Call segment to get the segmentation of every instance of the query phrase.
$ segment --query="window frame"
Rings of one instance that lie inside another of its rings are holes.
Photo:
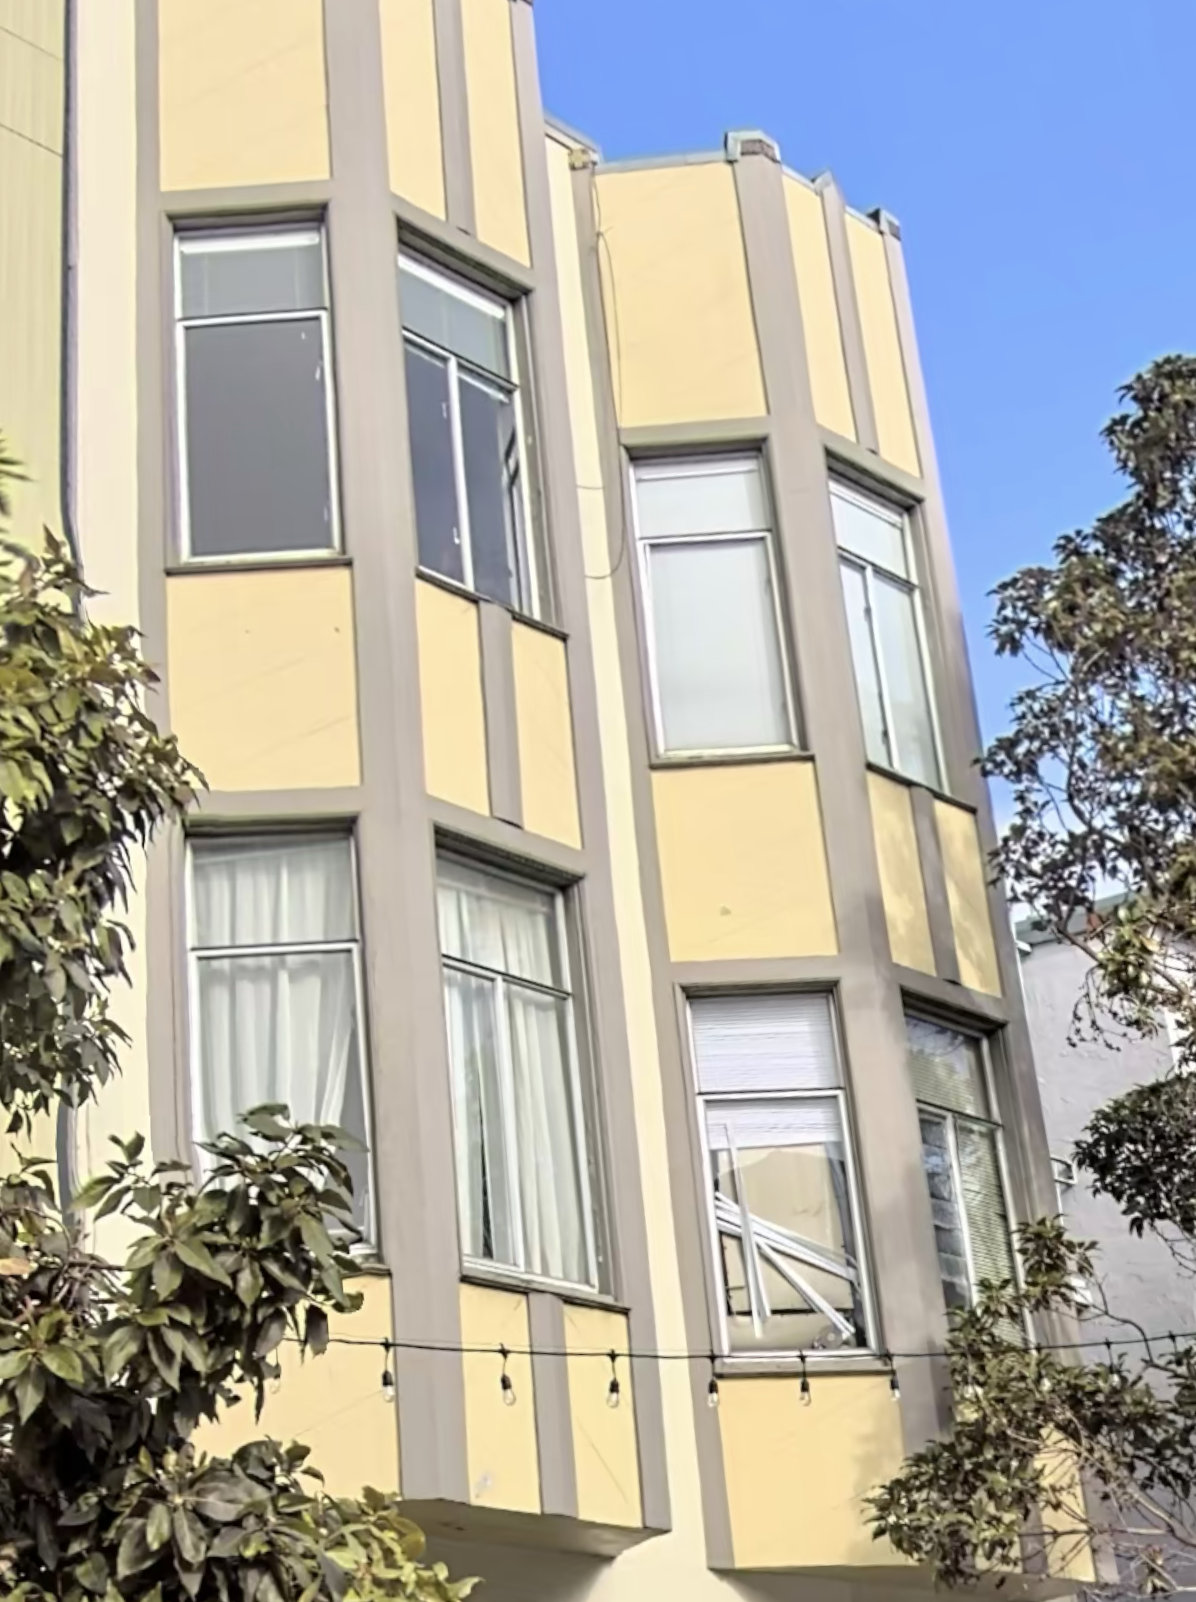
[[[450,269],[431,261],[400,242],[396,258],[400,305],[400,331],[404,350],[409,345],[446,364],[450,399],[450,440],[454,469],[454,488],[461,526],[463,579],[459,581],[425,565],[419,557],[417,528],[417,572],[422,576],[499,605],[538,622],[551,622],[550,588],[546,571],[547,559],[535,534],[538,526],[531,482],[535,454],[529,444],[525,392],[531,376],[525,331],[518,326],[523,299],[513,300],[478,287]],[[506,602],[481,594],[474,586],[472,535],[465,469],[459,386],[462,372],[473,383],[508,396],[513,409],[519,460],[519,500],[523,516],[522,547],[516,537],[516,595]],[[401,273],[406,270],[430,285],[503,323],[504,341],[513,378],[503,378],[407,327],[402,318]]]
[[[511,1138],[512,1082],[511,1044],[504,1000],[507,984],[566,1003],[566,1040],[571,1112],[584,1144],[577,1154],[586,1250],[592,1276],[588,1283],[539,1274],[526,1264],[521,1201],[515,1184],[509,1196],[521,1260],[517,1265],[468,1254],[460,1227],[459,1177],[454,1160],[454,1198],[458,1211],[461,1268],[464,1275],[609,1301],[613,1291],[613,1264],[607,1216],[597,1077],[593,1051],[581,1051],[576,1008],[585,998],[583,976],[573,974],[575,922],[567,902],[575,888],[544,883],[450,847],[438,847],[436,854],[436,886],[439,891],[441,863],[458,867],[549,897],[553,905],[553,929],[562,988],[511,975],[440,952],[442,1010],[445,1001],[444,972],[453,971],[494,985],[496,1063],[502,1086],[503,1136],[514,1156],[510,1174],[517,1179],[521,1154],[517,1140]],[[445,1036],[454,1132],[459,1115],[453,1084],[456,1074],[445,1016]],[[587,1066],[592,1084],[586,1086]]]
[[[718,1358],[723,1364],[764,1369],[798,1362],[851,1362],[873,1360],[880,1350],[880,1334],[869,1247],[869,1239],[856,1151],[855,1135],[836,992],[833,988],[788,987],[782,990],[736,989],[691,990],[683,993],[695,1145],[707,1239],[706,1257]],[[708,1136],[706,1110],[710,1104],[749,1104],[780,1101],[824,1101],[832,1099],[837,1103],[844,1146],[848,1198],[860,1276],[860,1300],[863,1311],[864,1339],[861,1345],[833,1349],[780,1348],[756,1351],[735,1350],[731,1344],[726,1305],[726,1287],[712,1173],[712,1150]],[[809,1090],[778,1091],[704,1092],[700,1089],[693,1002],[711,999],[750,1000],[761,994],[797,996],[815,994],[827,999],[839,1085]]]
[[[349,952],[352,958],[359,1061],[369,1187],[361,1240],[353,1242],[350,1249],[354,1256],[377,1257],[380,1251],[377,1172],[369,1034],[364,967],[364,932],[360,889],[359,854],[355,830],[348,828],[283,827],[272,828],[188,831],[184,838],[184,921],[186,944],[188,1063],[187,1082],[188,1110],[187,1131],[194,1171],[202,1178],[206,1164],[197,1139],[197,1107],[201,1105],[202,1081],[199,991],[199,963],[205,960],[254,956]],[[311,840],[344,840],[348,843],[351,889],[357,935],[354,940],[256,944],[252,946],[198,947],[195,938],[194,864],[197,848],[216,841],[225,845],[285,839],[293,843]]]
[[[673,455],[656,453],[634,454],[628,460],[631,534],[635,547],[646,683],[650,710],[649,726],[653,758],[662,763],[728,758],[735,761],[800,753],[803,749],[786,608],[783,602],[775,504],[765,450],[749,447],[712,451],[690,451]],[[787,740],[759,745],[669,748],[665,741],[663,708],[658,671],[650,555],[652,547],[713,545],[762,543],[765,549],[784,702]],[[638,489],[641,472],[658,468],[663,476],[702,476],[703,469],[749,464],[758,470],[768,518],[768,526],[760,530],[696,534],[644,535],[641,524]]]
[[[175,431],[176,517],[179,560],[188,566],[203,567],[324,562],[344,556],[340,492],[340,467],[337,431],[336,373],[332,335],[332,316],[327,231],[323,218],[309,222],[284,223],[268,221],[256,227],[240,222],[234,226],[191,228],[174,225],[172,246]],[[191,550],[190,469],[187,446],[187,401],[186,332],[190,327],[227,326],[309,320],[315,317],[320,323],[325,369],[325,419],[329,482],[331,543],[323,547],[203,554]],[[272,241],[268,248],[281,248],[286,243],[319,242],[321,255],[324,306],[302,310],[183,317],[181,260],[188,246],[204,241],[221,251],[262,248],[262,240]]]
[[[919,545],[913,525],[914,508],[904,506],[871,487],[862,486],[833,468],[828,478],[833,527],[836,494],[870,512],[891,520],[899,530],[906,569],[903,574],[842,544],[835,530],[836,555],[840,571],[846,565],[861,575],[865,592],[866,622],[879,693],[883,736],[888,750],[888,761],[880,761],[865,750],[866,760],[910,782],[946,792],[948,788],[946,758],[937,702],[935,664],[926,618]],[[874,574],[910,597],[920,667],[925,691],[936,772],[933,782],[918,777],[901,764],[886,667],[877,636],[874,599]],[[863,726],[860,687],[853,658],[852,671],[857,693],[857,706]]]

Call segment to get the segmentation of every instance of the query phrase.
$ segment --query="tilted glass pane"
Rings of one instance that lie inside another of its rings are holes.
[[[883,666],[892,725],[893,765],[902,773],[932,786],[938,784],[940,779],[933,729],[929,692],[917,627],[914,595],[901,586],[873,574],[872,595],[877,646]]]
[[[514,407],[509,398],[462,375],[459,389],[462,441],[473,571],[473,588],[477,593],[507,605],[523,603],[520,581],[520,554],[517,550],[512,488],[517,485],[518,445]]]
[[[975,1274],[978,1283],[987,1280],[996,1283],[1013,1280],[1014,1271],[1009,1222],[999,1164],[996,1131],[971,1124],[961,1119],[956,1126],[964,1211],[967,1219]]]
[[[863,571],[852,563],[841,561],[840,566],[847,620],[867,759],[886,766],[893,765],[886,730],[880,684],[868,610],[866,583]]]
[[[570,1002],[523,989],[514,984],[506,987],[510,1043],[525,1265],[531,1273],[576,1284],[591,1284],[595,1278],[590,1249],[585,1131],[579,1127],[568,1030]]]
[[[904,577],[909,577],[904,530],[904,517],[897,511],[863,499],[832,484],[831,501],[836,537],[839,546]]]
[[[539,983],[561,987],[563,978],[557,941],[555,899],[551,894],[442,858],[438,870],[438,909],[442,953],[492,970]]]
[[[731,1349],[736,1352],[841,1349],[866,1344],[861,1278],[849,1193],[844,1139],[836,1100],[759,1103],[706,1103],[705,1113],[716,1226],[719,1238],[725,1310]]]
[[[192,841],[193,943],[198,948],[302,944],[356,939],[357,917],[350,845],[347,836],[258,838],[197,840]]]
[[[636,469],[636,493],[639,536],[644,539],[675,535],[757,533],[771,528],[759,458],[668,465],[648,464]]]
[[[987,1118],[991,1115],[984,1068],[982,1043],[975,1037],[927,1019],[907,1014],[905,1019],[909,1067],[915,1095],[919,1100],[977,1117]]]
[[[264,234],[245,244],[228,238],[182,241],[179,251],[181,315],[185,318],[273,313],[319,309],[327,306],[321,238],[317,235],[287,236]]]
[[[948,1310],[970,1306],[971,1295],[963,1217],[952,1165],[947,1124],[945,1120],[920,1112],[923,1160],[930,1198],[932,1217],[944,1296]]]
[[[522,1267],[518,1221],[515,1213],[517,1154],[510,1147],[508,1110],[503,1104],[499,1063],[497,1002],[494,982],[445,968],[444,987],[453,1100],[458,1208],[464,1255],[483,1260],[491,1260],[512,1267]]]
[[[408,344],[405,348],[405,359],[409,436],[420,564],[430,571],[463,583],[465,574],[453,449],[448,364]]]
[[[404,328],[422,336],[438,346],[497,376],[511,378],[507,333],[507,311],[497,304],[492,308],[473,298],[465,299],[440,282],[436,282],[401,261],[399,278],[400,306]]]
[[[817,993],[789,995],[768,994],[693,998],[690,1004],[698,1086],[701,1092],[788,1091],[828,1088],[840,1084],[840,1073],[828,996]]]
[[[197,962],[198,998],[199,1081],[196,1110],[196,1140],[203,1142],[222,1132],[237,1132],[240,1115],[262,1103],[284,1103],[296,1121],[340,1125],[364,1144],[367,1135],[354,960],[351,951],[264,956],[202,958]],[[356,1220],[363,1227],[369,1216],[369,1159],[365,1150],[344,1153],[353,1179]]]
[[[186,479],[189,513],[189,548],[192,555],[205,556],[327,549],[334,543],[327,404],[327,379],[322,325],[315,317],[280,322],[198,325],[184,330]]]
[[[790,742],[783,667],[766,541],[756,539],[721,543],[657,545],[649,548],[650,599],[656,676],[663,728],[663,745],[667,751],[718,750],[784,745]]]

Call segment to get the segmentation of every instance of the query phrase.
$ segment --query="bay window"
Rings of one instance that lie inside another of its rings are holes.
[[[189,932],[192,1039],[192,1125],[197,1144],[221,1133],[238,1133],[239,1116],[262,1103],[285,1103],[294,1121],[340,1125],[362,1144],[344,1155],[354,1181],[355,1222],[368,1239],[372,1231],[373,1208],[362,996],[361,947],[352,843],[346,834],[281,834],[191,839],[189,854]]]
[[[731,995],[690,999],[690,1017],[712,1234],[714,1239],[724,1350],[739,1355],[836,1351],[868,1346],[867,1297],[857,1218],[856,1184],[830,996],[823,994]]]
[[[459,1219],[465,1262],[583,1287],[599,1288],[601,1276],[590,1112],[579,1061],[561,895],[445,856],[438,868],[438,910],[454,1114]]]

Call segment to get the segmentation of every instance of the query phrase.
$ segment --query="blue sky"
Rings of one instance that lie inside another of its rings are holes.
[[[536,0],[543,91],[548,110],[598,140],[608,158],[718,147],[727,128],[761,127],[779,141],[786,164],[808,175],[832,168],[850,204],[865,210],[884,204],[901,222],[985,733],[1001,729],[1017,670],[995,660],[985,637],[991,584],[1021,564],[1045,558],[1055,534],[1088,520],[1119,496],[1097,430],[1113,409],[1115,386],[1152,358],[1170,349],[1196,350],[1196,130],[1192,118],[1191,63],[1196,57],[1196,3],[1188,0],[703,0]]]

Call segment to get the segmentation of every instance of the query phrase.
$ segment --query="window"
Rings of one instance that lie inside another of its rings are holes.
[[[176,294],[182,543],[184,554],[194,559],[329,551],[338,544],[333,448],[332,389],[329,371],[329,318],[322,234],[316,229],[180,237],[177,243]]]
[[[362,1142],[362,1149],[344,1154],[353,1177],[356,1222],[368,1238],[372,1232],[372,1176],[367,1152],[369,1123],[362,1026],[361,951],[352,846],[347,835],[288,835],[193,839],[190,850],[190,944],[192,1025],[193,1124],[197,1142],[237,1129],[238,1116],[261,1103],[285,1103],[296,1121],[338,1124]]]
[[[469,1261],[568,1284],[598,1288],[600,1272],[587,1118],[574,1031],[573,1002],[565,947],[561,896],[444,858],[439,864],[438,909],[454,1108],[458,1202],[464,1257]]]
[[[658,750],[670,754],[787,747],[796,741],[785,665],[770,519],[760,458],[739,456],[635,464],[634,475],[636,520]]]
[[[846,1128],[844,1096],[828,995],[759,995],[692,999],[689,1008],[726,1350],[737,1355],[860,1348],[868,1344],[865,1285],[856,1224],[855,1179]]]
[[[898,510],[837,482],[831,485],[831,500],[867,759],[928,785],[939,786],[941,775],[927,669],[918,590],[912,562],[907,517]]]
[[[532,521],[523,439],[523,421],[514,316],[510,304],[465,286],[409,257],[399,256],[399,269],[410,443],[420,565],[483,596],[534,616],[541,615],[544,585],[530,532]]]
[[[1000,1129],[995,1117],[986,1047],[981,1039],[921,1018],[906,1016],[906,1026],[910,1068],[920,1119],[924,1168],[929,1189],[943,1291],[948,1310],[970,1306],[982,1280],[1002,1281],[1014,1278],[1014,1261],[1004,1180]]]

